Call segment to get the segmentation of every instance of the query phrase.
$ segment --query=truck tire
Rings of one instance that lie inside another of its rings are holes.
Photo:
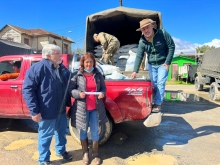
[[[107,114],[108,120],[109,121],[104,124],[100,126],[99,127],[99,145],[103,145],[108,139],[110,136],[112,132],[112,120]],[[70,133],[73,138],[77,143],[81,144],[80,139],[79,133],[79,129],[76,128],[71,126],[71,118],[69,121],[69,127]],[[91,139],[90,128],[88,128],[88,137],[89,143],[91,143]]]
[[[217,87],[215,82],[213,82],[210,86],[209,95],[210,93],[210,99],[214,101],[219,101],[220,99],[220,92],[218,88],[219,87]]]
[[[200,84],[199,82],[199,78],[197,76],[195,79],[195,89],[198,91],[202,91],[203,89],[203,84]]]

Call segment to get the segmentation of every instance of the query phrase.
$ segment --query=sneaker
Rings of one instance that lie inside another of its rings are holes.
[[[69,153],[65,151],[62,155],[58,155],[61,156],[62,156],[64,160],[72,160],[72,155],[68,154]]]
[[[157,113],[160,112],[161,108],[161,105],[154,104],[152,110],[153,113]]]
[[[48,161],[49,162],[44,162],[39,165],[54,165],[52,162]]]

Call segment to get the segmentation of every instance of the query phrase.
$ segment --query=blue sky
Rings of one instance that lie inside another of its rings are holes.
[[[79,47],[83,47],[84,41],[86,16],[111,8],[119,7],[119,0],[94,0],[90,1],[82,0],[30,0],[7,0],[0,6],[0,29],[7,24],[9,24],[26,29],[33,28],[41,28],[60,35],[67,36],[74,40],[77,43],[72,45],[73,49]],[[163,26],[172,36],[175,42],[177,50],[182,51],[187,54],[193,52],[196,46],[200,46],[204,44],[213,45],[220,48],[220,12],[219,8],[220,4],[220,0],[142,0],[123,0],[123,6],[126,7],[160,11],[162,14],[163,22]]]

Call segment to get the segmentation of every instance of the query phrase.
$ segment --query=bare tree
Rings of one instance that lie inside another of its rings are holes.
[[[84,54],[85,52],[83,48],[76,48],[75,51],[74,49],[72,53],[75,54]]]

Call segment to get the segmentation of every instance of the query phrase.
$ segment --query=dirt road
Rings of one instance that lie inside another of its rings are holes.
[[[152,128],[147,128],[143,125],[143,121],[133,122],[127,122],[115,125],[114,126],[112,135],[108,141],[100,148],[100,156],[103,160],[103,165],[220,165],[220,110],[220,102],[209,102],[208,89],[203,92],[196,92],[193,86],[168,85],[166,88],[166,92],[165,101],[162,108],[163,116],[162,122],[158,127]],[[37,165],[38,152],[37,151],[37,132],[34,123],[29,120],[1,119],[0,122],[0,165]],[[52,152],[51,159],[55,164],[76,165],[81,165],[81,158],[82,154],[80,145],[75,142],[70,135],[67,135],[68,142],[67,149],[73,156],[73,162],[63,162],[60,158],[56,157],[54,150],[54,140],[52,143],[51,150]]]

